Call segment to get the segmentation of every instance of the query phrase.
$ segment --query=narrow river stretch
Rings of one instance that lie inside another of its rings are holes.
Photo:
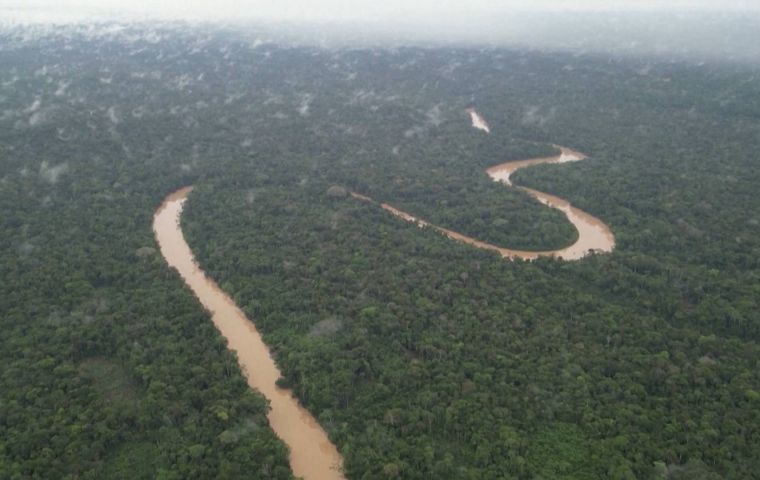
[[[421,227],[430,227],[450,238],[482,249],[494,251],[500,254],[503,258],[531,260],[544,256],[556,257],[566,260],[578,260],[593,252],[600,253],[611,252],[615,245],[614,236],[608,226],[599,219],[571,205],[567,200],[526,187],[516,186],[543,204],[562,211],[578,232],[578,237],[575,243],[562,249],[542,251],[531,251],[510,249],[488,243],[449,229],[435,225],[385,203],[381,203],[380,207],[405,221],[414,223]],[[486,172],[493,180],[512,186],[510,175],[519,169],[546,163],[564,163],[582,160],[586,158],[584,154],[565,147],[556,146],[560,151],[559,155],[548,157],[511,161],[488,168]],[[480,114],[473,109],[467,109],[474,128],[490,133],[490,127]],[[376,203],[373,199],[352,191],[353,198],[369,203]]]
[[[184,204],[193,187],[186,187],[169,195],[155,213],[153,227],[162,254],[170,266],[176,269],[204,307],[211,313],[213,322],[228,342],[228,347],[237,353],[238,359],[250,387],[262,393],[270,403],[268,418],[273,430],[290,449],[290,464],[294,474],[307,480],[342,480],[342,458],[314,417],[301,406],[290,390],[278,388],[275,382],[281,375],[268,349],[254,325],[226,293],[199,268],[181,230],[180,219]],[[592,252],[609,252],[615,247],[614,235],[602,221],[572,206],[566,200],[528,188],[517,186],[547,206],[562,210],[579,232],[577,242],[565,248],[549,251],[520,251],[496,246],[419,219],[388,204],[379,204],[383,209],[406,221],[435,229],[450,238],[484,249],[495,251],[509,259],[519,258],[530,260],[542,256],[552,256],[568,260],[577,260]],[[561,152],[558,156],[506,162],[485,170],[492,179],[511,186],[510,176],[518,169],[544,163],[562,163],[581,160],[586,156],[565,147],[558,147]],[[474,128],[490,133],[489,125],[474,109],[468,109]],[[369,197],[353,192],[352,197],[364,202],[377,203]]]
[[[162,254],[170,266],[175,268],[205,308],[211,313],[213,322],[228,342],[228,346],[237,353],[238,359],[250,387],[259,391],[269,400],[271,408],[268,417],[271,427],[290,449],[290,464],[294,474],[307,480],[331,480],[344,479],[342,472],[342,458],[314,417],[301,406],[290,390],[278,388],[275,383],[280,373],[268,349],[254,325],[226,293],[198,267],[191,250],[184,238],[179,221],[185,201],[193,187],[186,187],[168,196],[155,214],[153,227]]]

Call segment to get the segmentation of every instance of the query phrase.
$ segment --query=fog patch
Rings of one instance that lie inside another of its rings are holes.
[[[38,126],[44,123],[47,119],[47,115],[43,111],[34,112],[30,117],[28,121],[29,126],[34,127]]]
[[[280,94],[274,93],[268,90],[263,93],[266,95],[266,99],[261,103],[266,106],[273,104],[278,105],[283,103],[283,96]]]
[[[56,135],[59,140],[66,142],[70,141],[72,139],[72,135],[68,133],[67,132],[65,128],[57,128],[57,133]]]
[[[12,86],[19,80],[19,76],[18,75],[14,75],[12,78],[6,81],[3,81],[1,85],[4,87],[8,87]]]
[[[154,247],[148,246],[144,246],[139,248],[135,252],[135,256],[141,259],[145,259],[156,255],[157,251]]]
[[[71,83],[66,81],[63,81],[59,82],[58,87],[54,94],[55,96],[60,97],[65,96],[67,88],[68,88],[70,84]]]
[[[119,119],[116,113],[115,107],[111,106],[112,107],[109,107],[107,111],[107,115],[109,119],[113,124],[117,124],[119,123]]]
[[[257,423],[254,418],[248,418],[236,426],[222,432],[218,437],[221,444],[228,445],[235,444],[243,437],[262,428]]]
[[[32,113],[36,112],[40,109],[41,105],[41,101],[39,98],[34,100],[32,104],[24,111],[27,113]]]
[[[305,117],[309,115],[310,104],[313,99],[313,95],[309,94],[303,94],[301,102],[298,108],[298,112],[300,116]]]
[[[539,106],[529,106],[525,111],[521,120],[522,124],[528,126],[536,126],[543,127],[546,123],[550,122],[556,118],[556,113],[557,109],[554,106],[546,110]]]
[[[443,115],[440,108],[440,104],[439,103],[426,112],[426,116],[429,122],[434,126],[439,127],[443,122]]]
[[[379,104],[385,104],[390,105],[398,102],[400,98],[398,95],[389,95],[385,96],[378,94],[373,90],[368,90],[360,89],[352,92],[348,100],[347,104],[351,106],[365,106],[369,105],[371,109],[377,109]]]
[[[18,248],[18,252],[23,256],[27,256],[33,252],[35,248],[35,246],[31,243],[27,241],[26,241],[21,244],[20,244]]]
[[[333,335],[343,329],[343,323],[341,320],[334,317],[330,317],[320,321],[312,326],[308,334],[311,337],[328,337]]]
[[[404,133],[404,137],[408,139],[413,138],[413,137],[422,135],[426,130],[424,126],[417,125],[407,129]]]
[[[47,161],[43,161],[40,166],[39,174],[40,178],[47,182],[51,184],[56,184],[61,176],[67,172],[69,167],[67,162],[62,163],[55,166],[50,166]]]
[[[180,91],[184,91],[190,86],[194,84],[195,80],[188,74],[184,74],[174,77],[169,83],[169,85],[173,86],[175,90]]]
[[[224,101],[224,105],[230,105],[233,103],[237,103],[237,101],[241,99],[246,95],[242,93],[237,93],[235,94],[228,94],[225,99]]]

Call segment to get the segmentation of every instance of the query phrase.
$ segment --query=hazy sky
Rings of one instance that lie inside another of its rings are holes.
[[[366,21],[392,21],[397,19],[430,18],[449,20],[465,17],[493,14],[504,14],[517,10],[567,10],[576,11],[599,10],[656,10],[660,9],[701,10],[760,10],[760,0],[96,0],[0,0],[0,9],[6,17],[11,15],[28,20],[57,20],[90,18],[94,16],[103,17],[200,20],[236,20],[251,19],[309,21],[361,20]]]
[[[221,21],[254,26],[251,31],[269,41],[304,43],[332,46],[429,45],[433,44],[516,47],[619,54],[650,55],[750,62],[760,64],[760,0],[0,0],[0,26],[31,23],[90,23],[95,20],[116,21],[154,20]]]

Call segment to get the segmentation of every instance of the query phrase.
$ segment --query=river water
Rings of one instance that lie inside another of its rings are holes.
[[[470,108],[465,111],[470,114],[473,127],[477,129],[481,130],[487,133],[490,133],[490,127],[483,117],[473,108]]]
[[[183,206],[193,187],[186,187],[169,195],[155,213],[153,227],[162,254],[170,266],[176,269],[204,307],[211,313],[213,322],[228,342],[228,347],[237,353],[238,360],[250,386],[263,394],[270,403],[269,422],[273,430],[290,449],[290,464],[294,474],[307,480],[343,480],[342,458],[314,417],[301,406],[290,390],[278,388],[275,382],[280,376],[279,370],[255,326],[227,294],[199,268],[181,230],[180,219]],[[592,252],[611,252],[615,245],[614,236],[608,226],[597,218],[571,205],[568,201],[552,195],[524,187],[516,186],[549,207],[561,210],[578,231],[578,239],[571,245],[561,249],[546,251],[526,251],[500,247],[430,223],[385,203],[379,204],[382,208],[403,220],[434,229],[452,239],[480,248],[497,252],[504,258],[532,260],[542,256],[548,256],[577,261]],[[512,187],[511,176],[518,169],[545,163],[563,163],[582,160],[587,156],[567,148],[558,146],[561,152],[558,156],[506,162],[489,168],[485,172],[494,180]],[[475,128],[489,132],[488,124],[473,110],[468,110]],[[364,202],[377,203],[369,197],[353,192],[352,197]]]
[[[510,249],[485,242],[452,230],[435,225],[385,203],[380,204],[381,208],[406,221],[414,223],[422,227],[430,227],[452,239],[483,249],[498,252],[503,258],[531,260],[544,256],[560,258],[566,260],[578,260],[594,252],[598,253],[611,252],[615,245],[614,236],[608,226],[599,219],[571,205],[567,200],[529,188],[516,186],[535,198],[543,204],[562,211],[578,232],[578,238],[572,245],[556,250],[534,251]],[[569,148],[556,146],[561,152],[558,156],[512,161],[487,168],[486,173],[494,180],[512,186],[510,177],[516,170],[544,163],[564,163],[583,160],[586,156]],[[364,202],[375,203],[371,198],[352,192],[353,197]]]
[[[162,254],[170,266],[177,270],[187,285],[206,309],[211,313],[213,322],[228,342],[228,347],[237,353],[239,363],[247,379],[249,386],[261,392],[270,403],[269,422],[273,430],[290,449],[290,464],[294,474],[307,480],[344,480],[342,473],[342,458],[314,417],[301,406],[290,390],[278,388],[275,383],[280,376],[279,370],[255,326],[227,294],[198,267],[191,250],[184,238],[179,222],[183,207],[192,187],[186,187],[168,196],[155,214],[153,228]]]
[[[609,227],[599,219],[573,206],[566,200],[549,194],[525,187],[517,186],[521,190],[525,191],[543,204],[562,211],[578,232],[578,237],[575,243],[567,247],[558,250],[533,252],[504,249],[499,249],[503,257],[517,257],[527,259],[534,259],[540,256],[551,256],[569,260],[578,260],[592,252],[602,253],[613,251],[615,244],[614,236]],[[565,147],[556,146],[561,150],[560,155],[551,157],[522,160],[508,162],[488,168],[485,172],[494,180],[512,186],[510,175],[519,169],[545,163],[552,164],[579,161],[587,158],[584,154]]]

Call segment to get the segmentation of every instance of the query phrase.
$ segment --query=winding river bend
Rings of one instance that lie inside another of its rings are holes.
[[[615,244],[614,236],[609,227],[599,219],[584,211],[572,206],[568,201],[547,193],[521,186],[515,187],[524,191],[545,205],[562,211],[578,232],[578,237],[575,243],[562,249],[543,251],[528,251],[516,250],[492,246],[505,258],[520,258],[530,260],[543,256],[557,257],[566,260],[578,260],[592,253],[607,253],[613,251]],[[545,163],[552,164],[579,161],[587,158],[584,154],[565,147],[556,146],[562,152],[556,156],[523,160],[511,161],[488,168],[486,172],[493,180],[512,186],[510,175],[519,169]]]
[[[211,312],[213,322],[228,342],[229,348],[235,351],[250,387],[259,391],[269,400],[271,408],[268,417],[271,427],[290,449],[290,464],[294,474],[307,480],[342,480],[342,458],[314,417],[300,405],[290,390],[278,388],[275,383],[280,373],[268,349],[254,325],[228,295],[198,267],[191,250],[184,238],[179,221],[185,201],[193,187],[187,187],[170,194],[155,213],[153,227],[162,254],[170,266],[177,270],[187,285],[207,310]]]
[[[575,243],[561,249],[541,251],[518,250],[498,246],[431,223],[401,210],[386,203],[380,203],[380,207],[401,219],[419,226],[432,228],[453,240],[458,241],[483,249],[498,252],[504,259],[516,259],[533,260],[539,257],[554,257],[566,260],[578,260],[592,253],[604,253],[611,252],[615,245],[614,236],[609,227],[599,219],[584,211],[572,206],[567,200],[536,190],[520,186],[515,186],[519,189],[529,194],[543,204],[562,211],[578,232],[578,237]],[[557,156],[511,161],[486,168],[486,173],[494,180],[513,187],[510,176],[519,169],[546,163],[551,164],[578,161],[585,159],[586,155],[568,148],[554,145],[561,151]],[[470,114],[473,127],[490,134],[490,129],[486,121],[472,108],[465,111]],[[378,203],[371,198],[353,191],[351,196],[361,201],[374,204]]]
[[[291,391],[275,386],[280,373],[268,349],[254,325],[228,295],[200,269],[181,230],[180,219],[183,207],[192,187],[185,187],[169,195],[155,213],[153,227],[162,254],[170,266],[176,269],[204,307],[211,313],[213,322],[222,335],[227,339],[229,348],[237,353],[238,360],[250,386],[263,394],[271,404],[268,419],[273,430],[290,449],[290,464],[294,474],[307,480],[345,480],[342,471],[342,458],[314,417],[298,403]],[[526,187],[516,186],[549,207],[561,210],[578,231],[578,240],[568,247],[547,251],[525,251],[500,247],[430,223],[385,203],[380,204],[381,208],[406,221],[437,230],[450,238],[479,248],[498,252],[503,258],[531,260],[541,256],[551,256],[568,260],[578,260],[592,252],[611,252],[615,245],[614,236],[607,225],[597,218],[573,206],[564,199]],[[510,175],[519,169],[544,163],[562,163],[583,160],[585,155],[565,147],[558,147],[561,153],[557,156],[506,162],[486,169],[486,173],[494,180],[512,186]],[[490,133],[488,123],[473,109],[469,109],[474,128]],[[363,202],[376,204],[375,200],[352,191],[351,196]]]

